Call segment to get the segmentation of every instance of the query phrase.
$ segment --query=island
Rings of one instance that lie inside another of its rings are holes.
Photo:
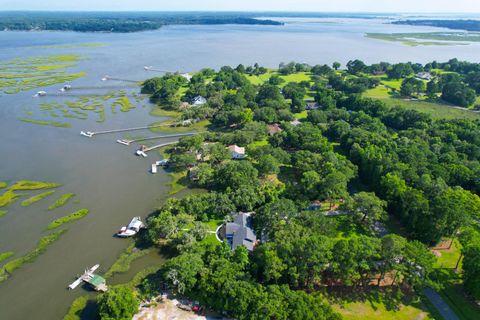
[[[392,22],[393,24],[404,25],[427,26],[452,29],[461,30],[472,31],[476,32],[480,31],[480,20],[464,19],[450,19],[446,20],[438,19],[411,19],[407,20],[400,20]]]
[[[3,12],[0,15],[0,30],[9,31],[40,31],[44,30],[53,31],[100,32],[108,32],[123,33],[145,31],[158,29],[166,25],[200,25],[231,24],[254,25],[283,25],[283,23],[267,19],[257,19],[250,14],[220,13],[171,13],[149,12],[129,12],[127,13],[115,12]]]

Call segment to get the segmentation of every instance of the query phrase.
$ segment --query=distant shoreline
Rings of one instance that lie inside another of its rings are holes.
[[[120,12],[116,13],[106,12],[102,13],[98,12],[91,12],[87,13],[77,12],[0,12],[0,30],[7,31],[63,31],[86,32],[127,33],[157,30],[168,25],[224,25],[228,24],[243,25],[266,25],[281,26],[285,23],[268,19],[260,19],[244,14],[194,13],[181,14],[177,13],[162,14],[158,13],[140,13],[136,12],[128,13]]]

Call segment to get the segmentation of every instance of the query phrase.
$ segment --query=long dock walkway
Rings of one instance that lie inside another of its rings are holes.
[[[135,139],[131,140],[125,139],[121,139],[117,140],[118,143],[126,145],[130,145],[131,143],[144,141],[153,140],[165,138],[172,138],[188,136],[192,136],[198,133],[182,133],[184,134],[165,135],[148,137],[144,138]]]
[[[145,153],[146,153],[155,149],[157,149],[165,146],[172,145],[178,143],[178,141],[173,141],[175,142],[171,142],[160,144],[145,148],[143,151]]]
[[[116,129],[101,131],[94,132],[86,131],[87,132],[82,131],[81,134],[88,137],[92,137],[95,135],[107,134],[114,133],[132,131],[141,130],[153,128],[162,127],[166,126],[165,124],[161,124],[161,125],[150,126],[136,127],[120,129]]]

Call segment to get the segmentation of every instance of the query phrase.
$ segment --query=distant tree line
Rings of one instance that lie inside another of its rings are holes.
[[[0,15],[0,30],[41,30],[64,31],[91,32],[114,32],[121,33],[134,32],[158,29],[165,25],[175,25],[196,24],[203,25],[226,24],[263,25],[282,25],[281,22],[270,20],[257,19],[239,14],[237,15],[213,14],[186,14],[136,13],[57,13],[46,13],[34,12],[28,15],[21,13],[6,12]]]

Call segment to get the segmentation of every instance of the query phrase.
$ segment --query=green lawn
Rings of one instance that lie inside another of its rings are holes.
[[[441,254],[437,259],[437,260],[435,264],[435,268],[447,268],[451,269],[455,268],[457,262],[460,256],[461,245],[457,239],[455,239],[450,249],[446,250],[439,250],[437,251]],[[460,269],[461,267],[461,262],[460,264]]]
[[[295,113],[294,116],[295,118],[299,120],[306,119],[308,115],[308,111],[306,110],[303,111],[299,113]]]
[[[263,139],[265,140],[256,141],[248,145],[248,148],[252,148],[253,149],[258,147],[265,146],[269,144],[267,139]]]
[[[300,73],[296,73],[284,76],[280,76],[281,78],[285,80],[286,83],[290,82],[294,82],[311,81],[311,77],[310,73],[304,72],[298,72]]]
[[[469,110],[458,109],[448,105],[439,103],[422,101],[415,101],[393,98],[384,98],[386,99],[381,99],[387,106],[394,107],[398,106],[403,108],[416,110],[422,112],[429,114],[433,119],[472,119],[470,120],[480,119],[480,114]]]
[[[272,74],[269,70],[269,72],[259,75],[248,75],[247,78],[253,85],[261,85],[267,81],[269,80],[269,79],[272,75]]]
[[[392,320],[433,319],[426,306],[421,303],[419,299],[415,301],[397,301],[394,297],[375,289],[366,293],[358,294],[354,292],[348,293],[343,293],[343,298],[337,297],[332,305],[334,310],[342,315],[343,319],[350,320]]]
[[[169,184],[171,188],[170,192],[168,193],[171,195],[175,194],[187,188],[188,186],[187,176],[186,171],[181,171],[183,172],[171,172],[168,174],[172,177],[172,181]]]
[[[426,311],[412,306],[401,306],[400,311],[387,310],[383,304],[375,304],[357,302],[346,304],[343,308],[334,304],[333,309],[342,315],[343,319],[348,320],[398,320],[427,319],[431,319]]]
[[[480,307],[476,305],[472,302],[466,299],[464,291],[462,286],[458,283],[452,283],[443,290],[439,292],[442,297],[450,306],[457,315],[461,320],[477,320],[480,313]]]
[[[381,85],[378,86],[372,89],[367,90],[364,95],[371,98],[383,99],[390,98],[390,92],[385,86]]]
[[[455,273],[454,269],[460,256],[461,245],[457,239],[455,239],[450,249],[444,250],[436,250],[442,255],[438,256],[434,267],[437,268],[441,275],[438,276],[439,280],[443,285],[444,289],[439,291],[439,293],[442,297],[450,306],[459,317],[461,320],[473,320],[478,318],[478,314],[480,314],[480,307],[477,306],[466,297],[462,285],[461,273],[460,273]],[[460,262],[459,267],[459,272],[461,272],[461,268],[462,264]]]
[[[401,86],[402,82],[402,79],[389,80],[383,79],[380,81],[385,85],[391,88],[393,88],[399,90]]]

